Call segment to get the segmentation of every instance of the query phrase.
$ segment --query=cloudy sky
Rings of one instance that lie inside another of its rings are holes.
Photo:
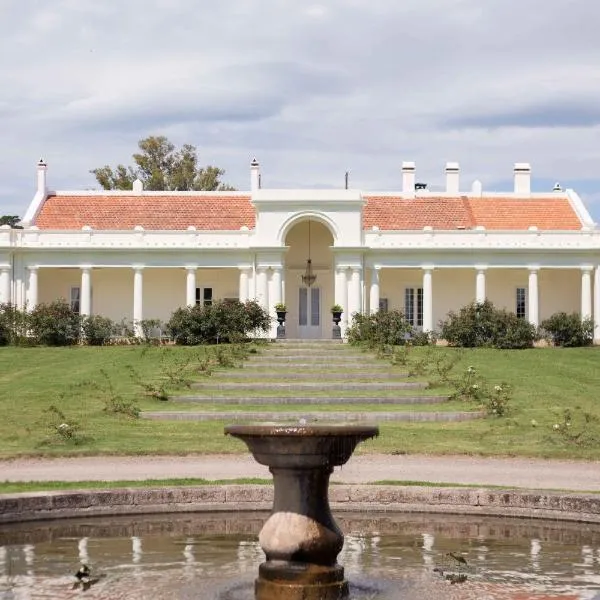
[[[510,189],[514,161],[532,163],[535,191],[550,190],[556,180],[579,191],[596,220],[600,221],[600,3],[587,0],[325,0],[316,3],[287,0],[0,0],[0,214],[23,214],[35,190],[35,164],[41,156],[48,160],[50,189],[91,188],[98,186],[88,170],[105,164],[130,163],[139,138],[163,133],[177,144],[196,144],[202,164],[213,164],[226,169],[225,181],[243,190],[249,187],[249,163],[255,155],[261,164],[264,187],[342,187],[345,171],[349,170],[352,187],[374,190],[399,190],[401,160],[415,160],[418,180],[442,186],[445,161],[460,161],[463,187],[469,188],[473,179],[481,179],[485,189]]]

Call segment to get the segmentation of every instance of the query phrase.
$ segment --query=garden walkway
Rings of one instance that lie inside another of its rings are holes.
[[[337,482],[360,483],[388,480],[501,486],[540,489],[558,489],[600,492],[600,462],[568,461],[513,458],[490,458],[459,456],[442,456],[361,454],[353,456],[343,468],[335,470],[332,480]],[[271,478],[267,468],[258,464],[248,455],[205,455],[199,456],[91,457],[54,459],[18,459],[0,462],[0,481],[38,481],[133,480],[179,478],[231,479],[246,478]]]

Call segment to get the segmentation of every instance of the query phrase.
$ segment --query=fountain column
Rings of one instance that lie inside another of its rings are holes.
[[[329,478],[335,467],[346,463],[359,442],[378,435],[378,428],[374,426],[298,425],[266,425],[233,425],[225,428],[225,433],[241,439],[246,443],[257,462],[269,466],[274,481],[274,501],[272,513],[260,532],[259,541],[267,560],[260,565],[255,587],[256,600],[342,600],[348,597],[348,584],[344,577],[344,568],[337,564],[337,556],[342,548],[344,538],[331,513],[328,498]]]

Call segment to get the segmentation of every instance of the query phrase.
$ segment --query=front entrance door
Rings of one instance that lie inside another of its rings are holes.
[[[314,339],[321,337],[321,295],[319,287],[299,287],[299,301],[298,324],[299,337],[305,339],[305,338]]]

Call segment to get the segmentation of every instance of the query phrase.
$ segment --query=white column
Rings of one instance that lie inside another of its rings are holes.
[[[423,290],[423,331],[428,332],[433,331],[433,298],[432,277],[433,267],[423,267],[423,282],[422,286]]]
[[[380,279],[379,275],[380,267],[374,267],[371,271],[371,277],[370,296],[369,301],[370,313],[373,314],[377,313],[379,309],[380,297]]]
[[[256,280],[256,292],[257,300],[261,307],[266,310],[269,311],[268,302],[268,281],[266,268],[257,268]]]
[[[286,268],[282,267],[281,272],[281,302],[286,303],[286,292],[285,273],[285,269]]]
[[[595,343],[600,343],[600,266],[596,266],[594,270],[594,286],[593,301],[594,305],[593,309],[594,317],[594,339]]]
[[[592,317],[592,298],[591,275],[592,267],[584,266],[586,267],[582,267],[581,292],[581,320]]]
[[[334,295],[335,299],[334,302],[343,308],[342,320],[340,324],[342,335],[343,337],[348,324],[348,292],[347,269],[346,267],[337,267],[335,273],[335,286]]]
[[[11,269],[8,267],[3,267],[0,271],[0,303],[11,303]]]
[[[273,306],[278,303],[282,302],[282,279],[281,274],[282,270],[281,267],[274,267],[272,274],[273,292],[273,296],[271,299],[271,303]],[[273,310],[274,313],[274,307]]]
[[[351,270],[350,280],[348,286],[348,323],[352,324],[352,316],[354,313],[361,312],[362,303],[361,300],[361,269],[354,266]]]
[[[134,285],[133,308],[133,316],[134,330],[136,337],[142,337],[143,333],[141,325],[141,321],[143,320],[143,267],[134,267]]]
[[[538,278],[538,268],[529,268],[528,287],[528,321],[537,328],[539,325],[539,301]]]
[[[33,267],[29,267],[28,293],[27,294],[27,308],[30,312],[35,308],[38,303],[38,267],[37,266]]]
[[[89,316],[91,313],[91,267],[82,267],[81,272],[81,281],[80,314],[82,316]]]
[[[486,268],[476,268],[476,291],[475,298],[477,303],[481,303],[485,302],[486,296]]]
[[[239,301],[245,303],[249,298],[249,269],[244,267],[239,269]]]
[[[196,271],[197,267],[186,267],[186,304],[189,308],[195,306],[196,302]]]
[[[270,298],[270,304],[271,304],[269,312],[273,318],[271,329],[271,336],[275,339],[277,336],[277,328],[278,324],[276,320],[276,312],[274,307],[278,303],[282,302],[282,292],[281,271],[281,267],[274,267],[272,273],[272,295]]]

